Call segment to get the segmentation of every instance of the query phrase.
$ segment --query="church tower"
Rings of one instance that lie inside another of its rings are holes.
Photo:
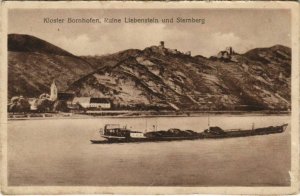
[[[55,81],[54,79],[52,85],[51,83],[50,92],[50,98],[52,101],[56,101],[58,96],[58,93],[57,88],[55,82]]]

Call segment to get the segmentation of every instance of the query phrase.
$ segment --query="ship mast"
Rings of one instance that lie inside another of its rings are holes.
[[[208,112],[208,130],[210,130],[210,116]]]
[[[157,123],[157,119],[155,117],[155,124],[153,124],[153,131],[157,131],[157,126],[158,128]]]
[[[146,125],[145,132],[147,132],[147,117],[146,119],[146,123],[145,121]]]
[[[213,102],[208,102],[209,107],[208,116],[208,130],[210,130],[210,115],[211,107],[210,107],[212,103]]]

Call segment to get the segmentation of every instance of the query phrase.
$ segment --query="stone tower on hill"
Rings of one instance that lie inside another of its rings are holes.
[[[164,41],[160,41],[160,48],[165,48],[165,44]]]

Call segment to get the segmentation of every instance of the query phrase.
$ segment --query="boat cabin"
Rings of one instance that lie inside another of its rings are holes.
[[[105,128],[100,130],[102,137],[109,139],[121,139],[138,138],[144,138],[144,134],[142,132],[134,131],[129,130],[125,125],[122,129],[119,124],[108,124],[103,127]]]
[[[126,126],[122,128],[121,129],[120,125],[116,124],[109,124],[105,125],[103,130],[101,130],[101,131],[104,137],[105,136],[109,136],[124,137],[126,138],[130,136],[130,130],[127,129]]]

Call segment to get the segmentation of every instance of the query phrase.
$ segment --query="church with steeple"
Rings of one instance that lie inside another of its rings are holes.
[[[50,100],[55,101],[57,100],[58,96],[58,90],[54,79],[53,81],[50,88]]]
[[[67,103],[67,105],[71,107],[79,104],[84,108],[93,108],[110,109],[111,107],[111,102],[109,98],[99,97],[76,97],[74,93],[68,92],[60,92],[59,93],[58,88],[56,83],[54,79],[50,87],[50,95],[48,99],[49,99],[54,102],[57,101],[63,101]]]

